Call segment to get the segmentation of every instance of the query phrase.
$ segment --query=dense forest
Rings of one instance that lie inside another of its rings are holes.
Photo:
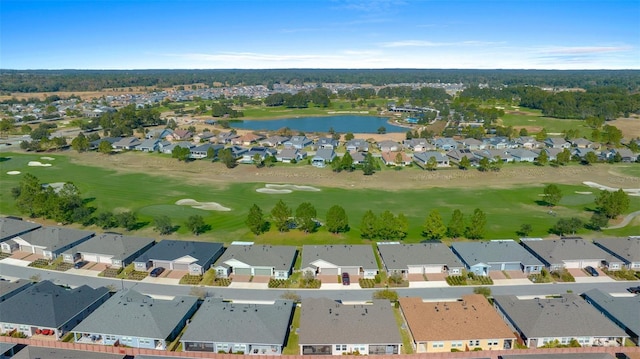
[[[581,88],[586,89],[604,86],[614,86],[632,92],[640,91],[640,71],[636,70],[457,70],[435,69],[308,69],[237,70],[16,70],[0,69],[0,92],[11,92],[95,91],[107,88],[116,88],[142,86],[149,86],[161,88],[177,85],[203,83],[209,86],[217,82],[227,86],[246,85],[263,85],[270,87],[276,83],[284,84],[323,83],[355,83],[382,86],[387,84],[410,83],[463,83],[467,85],[487,84],[491,86],[519,86],[523,85],[558,88]]]

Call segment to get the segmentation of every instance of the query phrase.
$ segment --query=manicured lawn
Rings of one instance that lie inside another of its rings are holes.
[[[323,188],[318,192],[295,191],[288,194],[271,194],[257,193],[256,189],[263,187],[263,183],[190,184],[157,174],[133,173],[118,173],[112,170],[73,164],[64,155],[43,155],[53,157],[53,161],[42,160],[40,154],[6,154],[10,159],[1,163],[0,182],[0,214],[19,215],[11,195],[11,188],[17,186],[24,173],[32,173],[43,183],[72,181],[78,186],[82,194],[97,211],[135,211],[147,226],[135,234],[158,237],[151,229],[154,217],[162,214],[170,217],[175,225],[181,226],[172,238],[193,238],[184,225],[185,219],[194,214],[201,215],[213,229],[196,239],[215,241],[251,240],[257,243],[282,244],[370,243],[360,238],[359,226],[364,213],[371,208],[377,215],[388,209],[396,214],[403,213],[407,216],[410,227],[407,242],[420,242],[423,222],[430,210],[437,207],[446,224],[455,209],[460,209],[468,220],[475,208],[479,208],[487,214],[486,239],[514,238],[522,223],[531,224],[533,231],[530,236],[547,236],[547,231],[559,218],[575,216],[587,221],[592,213],[586,211],[594,208],[593,199],[597,191],[585,186],[559,185],[565,196],[558,207],[553,208],[556,216],[548,214],[549,209],[540,203],[544,184],[533,186],[476,189],[434,188],[397,191]],[[301,202],[309,202],[317,209],[319,220],[324,221],[328,209],[335,204],[344,206],[352,230],[344,234],[334,235],[321,228],[315,233],[308,234],[295,230],[288,233],[280,233],[274,230],[257,237],[250,233],[244,224],[249,209],[255,202],[267,215],[280,198],[294,211]],[[187,198],[202,202],[216,202],[232,210],[227,212],[210,211],[175,205],[176,201]],[[640,227],[640,220],[636,219],[631,225],[619,230],[606,231],[607,235],[637,234]],[[52,167],[28,167],[29,160],[51,163]],[[640,197],[631,197],[631,211],[640,210]],[[7,175],[6,171],[22,171],[20,175]],[[593,191],[592,195],[576,194],[581,191]]]
[[[535,127],[540,129],[545,128],[548,133],[561,133],[566,130],[572,129],[576,129],[580,131],[580,136],[585,136],[589,137],[591,133],[591,129],[581,120],[561,119],[546,117],[542,116],[541,111],[537,110],[525,109],[521,108],[516,112],[507,113],[501,118],[503,126],[524,127]],[[537,130],[529,132],[539,132]]]
[[[291,331],[288,338],[287,345],[283,349],[282,355],[297,355],[300,353],[299,342],[299,336],[296,331],[300,328],[300,321],[301,309],[297,305],[294,309],[294,313],[291,325],[292,330]]]
[[[288,108],[282,106],[267,107],[265,106],[256,106],[246,105],[240,109],[245,116],[238,120],[267,119],[302,116],[326,116],[331,114],[331,112],[352,111],[368,111],[368,115],[376,115],[377,113],[376,108],[370,108],[356,106],[355,108],[351,106],[351,103],[347,101],[333,100],[328,108],[313,107],[300,109]]]

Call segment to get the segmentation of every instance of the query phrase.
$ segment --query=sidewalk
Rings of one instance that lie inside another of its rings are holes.
[[[253,289],[268,289],[268,283],[261,283],[245,282],[237,281],[239,282],[232,281],[228,287],[228,288],[232,288]]]
[[[0,261],[1,262],[11,265],[24,267],[28,267],[28,265],[32,262],[19,259],[12,258],[8,257],[10,258],[6,258]]]
[[[449,287],[449,286],[446,281],[410,281],[409,284],[409,288],[434,288]]]

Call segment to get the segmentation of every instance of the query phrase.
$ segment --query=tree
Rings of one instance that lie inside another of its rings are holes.
[[[479,163],[478,170],[482,172],[488,171],[490,167],[490,160],[486,157],[484,157],[480,159]]]
[[[408,233],[409,227],[409,223],[407,218],[403,213],[399,213],[396,220],[396,228],[393,239],[402,240],[406,238]]]
[[[98,226],[103,229],[108,229],[113,228],[117,226],[117,221],[113,213],[109,212],[100,212],[96,217],[94,221],[94,223]]]
[[[557,163],[561,165],[565,165],[568,164],[571,158],[571,154],[569,150],[570,149],[565,148],[563,151],[557,154],[556,159]]]
[[[130,211],[124,211],[126,212],[122,212],[115,215],[115,220],[117,223],[118,227],[124,228],[128,231],[130,231],[136,228],[138,219],[136,214]]]
[[[78,136],[72,140],[71,145],[72,148],[78,152],[84,152],[88,150],[90,146],[90,143],[87,137],[81,132],[80,132]]]
[[[486,220],[486,216],[484,212],[477,207],[471,217],[470,222],[466,229],[466,234],[467,238],[474,239],[479,239],[483,238],[485,230]]]
[[[345,141],[349,141],[354,139],[354,134],[351,132],[347,132],[349,133],[346,133],[344,137]]]
[[[487,298],[491,297],[492,292],[490,287],[475,287],[473,291],[474,294],[480,294]]]
[[[4,135],[12,129],[14,125],[14,120],[9,118],[5,118],[0,121],[0,134]]]
[[[341,168],[350,172],[353,171],[353,159],[350,153],[347,151],[344,155],[341,160]]]
[[[619,215],[625,212],[629,209],[630,204],[630,200],[628,194],[621,189],[617,190],[618,191],[610,192],[605,190],[601,191],[595,201],[597,207],[599,212],[603,213],[606,217],[611,218],[615,218]]]
[[[499,172],[502,167],[504,163],[500,156],[496,156],[493,161],[491,161],[490,165],[490,169],[495,172]]]
[[[558,186],[554,184],[550,184],[546,186],[545,187],[543,191],[543,197],[548,206],[553,207],[557,205],[559,203],[563,196],[562,192]]]
[[[271,211],[271,216],[276,227],[280,232],[285,232],[289,231],[289,228],[291,220],[292,210],[281,200],[279,200]]]
[[[295,215],[295,220],[298,228],[306,233],[313,232],[317,225],[316,218],[317,214],[316,210],[311,203],[307,202],[303,202],[296,208]]]
[[[218,154],[218,156],[221,162],[225,164],[226,167],[230,169],[236,167],[237,164],[234,156],[230,149],[226,148],[225,149],[221,149]]]
[[[169,217],[165,215],[160,215],[162,216],[155,217],[154,220],[154,230],[158,231],[160,235],[166,235],[170,234],[175,230],[170,218]]]
[[[463,235],[464,231],[464,216],[460,210],[456,209],[453,213],[450,221],[447,226],[447,236],[453,238],[457,238]]]
[[[598,160],[596,153],[591,151],[584,155],[583,163],[588,164],[586,165],[591,165],[592,163],[596,163]]]
[[[374,159],[371,153],[367,153],[364,160],[363,167],[363,174],[366,175],[371,175],[375,173],[375,164]]]
[[[380,134],[385,134],[386,132],[386,128],[387,127],[381,126],[377,129],[377,133]]]
[[[556,224],[552,227],[551,232],[555,233],[559,235],[569,234],[575,234],[582,226],[583,228],[583,223],[581,219],[576,217],[568,218],[563,218],[559,219]]]
[[[531,225],[529,224],[523,224],[519,227],[521,228],[517,231],[516,232],[517,235],[523,237],[527,237],[532,231],[533,230]]]
[[[437,240],[442,238],[446,235],[447,229],[439,212],[437,209],[433,209],[427,216],[423,225],[422,235],[428,239]]]
[[[250,231],[256,235],[259,235],[267,231],[268,227],[268,224],[264,217],[263,211],[254,203],[250,209],[249,208],[249,213],[247,218],[245,224],[249,227]]]
[[[437,166],[437,161],[435,157],[433,156],[431,156],[427,161],[425,168],[430,171],[432,171],[436,170]]]
[[[111,144],[107,141],[101,141],[99,144],[98,148],[98,152],[102,153],[103,154],[111,154],[112,150],[112,148]]]
[[[340,205],[335,205],[328,209],[325,225],[328,231],[335,234],[348,231],[349,230],[348,219],[345,210]]]
[[[467,170],[471,165],[471,163],[468,157],[467,156],[463,156],[460,160],[458,167],[463,170]]]
[[[361,237],[367,239],[373,239],[377,237],[378,220],[376,215],[370,210],[369,210],[364,213],[361,223],[360,227]]]
[[[597,211],[592,214],[592,215],[589,222],[589,226],[594,230],[599,230],[607,226],[608,224],[609,218],[604,213]]]
[[[535,161],[535,163],[541,166],[545,166],[549,161],[549,157],[546,150],[542,149],[539,154]]]
[[[189,216],[186,222],[186,226],[194,235],[198,235],[205,232],[207,228],[207,226],[204,221],[203,217],[199,215],[191,215],[193,216]]]
[[[176,146],[172,151],[172,158],[175,158],[179,160],[177,161],[185,161],[185,162],[189,159],[190,153],[191,153],[189,148],[180,146]]]

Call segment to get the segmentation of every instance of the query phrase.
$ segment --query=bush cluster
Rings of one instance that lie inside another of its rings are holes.
[[[268,287],[271,288],[288,288],[289,286],[288,280],[284,279],[277,279],[271,278],[268,284]]]
[[[361,288],[374,288],[376,284],[376,283],[375,279],[370,279],[360,278],[359,280],[359,284]]]
[[[200,283],[202,281],[203,277],[202,275],[195,275],[185,274],[180,280],[179,284],[183,284],[196,285]]]

